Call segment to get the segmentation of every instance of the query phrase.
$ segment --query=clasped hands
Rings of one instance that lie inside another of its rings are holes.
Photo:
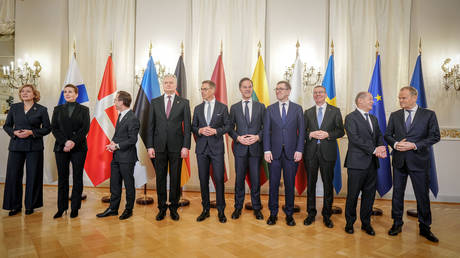
[[[316,130],[318,131],[314,131],[310,132],[309,136],[310,138],[314,138],[320,140],[322,140],[328,138],[329,136],[328,132],[321,130]]]
[[[211,126],[208,126],[200,128],[198,132],[200,135],[209,136],[215,135],[217,134],[217,130],[213,128],[209,127]]]
[[[387,156],[387,151],[385,146],[380,146],[375,149],[375,155],[379,158],[386,158]]]
[[[398,151],[402,151],[402,152],[416,149],[416,145],[414,143],[406,141],[406,139],[403,139],[395,145],[395,149]]]
[[[113,151],[117,150],[117,147],[115,142],[111,141],[109,145],[106,145],[106,150],[111,152],[115,152]]]
[[[32,130],[24,129],[19,129],[21,130],[16,130],[14,131],[14,135],[19,138],[26,138],[33,134]]]
[[[237,139],[238,142],[244,145],[251,145],[259,141],[259,136],[257,135],[245,134],[247,135],[238,136]]]
[[[64,149],[63,147],[64,152],[70,152],[71,149],[74,148],[75,144],[72,140],[67,140],[65,143]]]

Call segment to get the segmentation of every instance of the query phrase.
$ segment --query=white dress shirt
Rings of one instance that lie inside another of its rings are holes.
[[[247,115],[245,113],[245,108],[246,106],[245,102],[248,101],[249,101],[247,105],[248,105],[249,113],[249,118],[251,122],[252,116],[252,106],[253,102],[251,98],[248,100],[246,100],[242,99],[242,105],[243,115]]]
[[[165,109],[165,113],[167,113],[167,105],[169,98],[168,100],[168,96],[171,96],[171,109],[174,101],[175,94],[170,95],[166,94],[164,94],[164,99]]]
[[[281,104],[285,103],[286,105],[285,104],[286,115],[287,117],[289,105],[290,101],[288,100],[285,102],[278,101],[279,103],[280,116],[282,117],[282,111],[283,105]]]
[[[211,121],[215,105],[216,98],[212,98],[214,99],[210,101],[205,101],[204,113],[205,119],[209,119],[205,116],[207,116],[208,110],[210,108],[211,108],[211,112],[210,110],[211,118],[210,116],[209,121]]]
[[[121,122],[123,118],[130,109],[129,108],[125,110],[120,112],[119,114],[120,114],[119,122]]]
[[[373,132],[373,128],[371,118],[369,112],[366,112],[358,108],[357,109],[362,115],[365,120],[366,120],[366,116],[365,113],[367,113],[369,118],[368,117],[370,127],[372,132]]]
[[[322,121],[324,121],[326,108],[327,107],[327,103],[326,102],[320,106],[316,105],[315,104],[316,108],[316,115],[318,119],[318,116],[319,108],[322,107],[322,113],[323,117]]]

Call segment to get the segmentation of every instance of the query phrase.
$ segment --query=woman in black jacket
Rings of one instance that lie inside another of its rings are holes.
[[[3,205],[3,209],[10,210],[9,216],[13,216],[21,212],[22,206],[23,187],[22,183],[24,171],[24,162],[26,165],[26,178],[25,201],[26,215],[32,214],[35,208],[43,207],[43,136],[50,134],[51,128],[47,108],[37,103],[40,99],[40,92],[32,85],[26,84],[19,88],[19,97],[22,101],[12,105],[3,128],[11,138],[8,149],[9,151],[6,176]]]
[[[89,130],[90,120],[88,107],[81,105],[75,101],[78,96],[78,88],[71,84],[64,86],[64,97],[66,103],[55,107],[53,113],[51,125],[52,125],[52,132],[56,139],[54,149],[58,173],[58,210],[53,218],[59,218],[68,209],[69,183],[69,166],[72,162],[72,167],[73,183],[71,199],[71,212],[70,217],[74,218],[78,216],[78,211],[81,206],[81,197],[83,189],[83,170],[87,152],[87,146],[86,137]]]

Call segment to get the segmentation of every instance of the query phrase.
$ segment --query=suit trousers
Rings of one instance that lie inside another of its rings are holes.
[[[83,173],[84,165],[86,157],[86,152],[55,152],[56,161],[58,172],[58,210],[67,210],[69,205],[69,167],[72,162],[72,170],[73,182],[71,200],[71,210],[77,210],[81,208],[81,197],[83,190]]]
[[[167,147],[164,152],[156,152],[154,161],[156,174],[156,180],[158,203],[158,208],[161,210],[165,210],[169,207],[166,203],[167,199],[167,184],[168,166],[169,164],[170,186],[170,192],[169,196],[170,208],[177,210],[180,196],[181,170],[181,164],[182,160],[180,156],[180,152],[168,152]]]
[[[252,206],[254,210],[261,210],[260,191],[260,176],[261,156],[251,156],[248,150],[247,156],[234,156],[235,160],[235,170],[236,174],[235,183],[235,209],[242,209],[244,201],[245,195],[245,187],[244,183],[246,175],[249,174],[250,185],[251,191],[251,200]]]
[[[204,210],[210,210],[209,176],[210,178],[210,165],[212,165],[212,176],[214,180],[214,184],[216,189],[216,200],[217,208],[219,212],[224,212],[226,204],[225,202],[224,175],[225,171],[224,154],[212,154],[208,145],[203,153],[196,154],[198,166],[199,173],[200,187],[201,191],[202,205]]]
[[[295,178],[297,170],[298,163],[294,162],[293,157],[287,158],[284,148],[279,159],[274,159],[269,165],[270,174],[269,177],[269,204],[270,214],[273,216],[277,216],[279,207],[279,188],[281,176],[281,170],[283,170],[283,175],[285,190],[285,209],[284,211],[287,216],[292,216],[294,208],[294,194]]]
[[[334,170],[335,162],[327,161],[322,157],[320,150],[322,144],[317,144],[317,148],[313,159],[304,161],[304,165],[306,170],[307,176],[307,208],[308,216],[315,217],[317,213],[316,206],[316,185],[318,178],[318,168],[321,174],[321,178],[323,182],[324,196],[323,201],[322,216],[326,218],[330,218],[332,214],[333,192],[333,182]]]
[[[25,198],[24,203],[26,209],[31,209],[38,208],[43,206],[43,151],[26,152],[24,151],[10,151],[8,157],[4,194],[3,209],[10,210],[22,208],[23,190],[23,183],[22,185],[24,170],[24,162],[26,166],[26,177]]]
[[[354,224],[357,218],[356,213],[356,209],[359,195],[361,192],[361,200],[360,217],[362,225],[370,225],[370,220],[372,212],[372,209],[375,198],[376,187],[377,177],[377,167],[372,161],[369,168],[364,170],[356,169],[348,169],[348,189],[345,208],[345,216],[347,224]]]
[[[396,225],[402,225],[403,223],[404,197],[408,176],[410,176],[416,198],[418,215],[418,219],[421,228],[429,229],[432,222],[429,194],[429,169],[422,171],[413,171],[409,169],[406,164],[401,168],[393,167],[393,186],[392,209],[392,217]]]
[[[112,161],[111,164],[110,189],[111,194],[110,201],[110,208],[113,210],[118,210],[119,208],[122,192],[122,183],[124,182],[125,187],[126,191],[126,209],[132,210],[134,206],[135,196],[134,173],[135,162],[127,163],[121,163],[116,161]]]

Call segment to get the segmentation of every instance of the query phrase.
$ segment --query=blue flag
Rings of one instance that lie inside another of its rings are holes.
[[[386,119],[383,96],[381,79],[380,60],[380,55],[377,55],[377,57],[368,91],[370,93],[371,93],[374,99],[374,103],[372,109],[369,113],[373,115],[377,118],[379,125],[380,131],[384,134],[386,130]],[[387,152],[387,158],[383,159],[379,158],[380,167],[377,172],[378,175],[377,180],[377,190],[380,196],[384,195],[391,189],[392,185],[391,166],[389,153],[387,144],[384,140],[384,144]]]
[[[417,105],[423,108],[427,108],[426,96],[424,88],[424,83],[422,69],[421,58],[420,54],[417,59],[415,67],[413,73],[410,85],[415,88],[416,88],[418,92]],[[430,146],[430,166],[431,164],[430,171],[430,188],[435,197],[437,197],[439,190],[438,184],[436,167],[433,149]]]
[[[334,59],[332,54],[329,59],[328,64],[325,75],[323,79],[322,86],[324,86],[326,90],[327,95],[326,102],[332,106],[336,106],[335,80],[334,71]],[[334,168],[333,184],[337,194],[339,193],[342,187],[341,163],[340,158],[339,146],[337,144],[337,159]]]
[[[82,104],[88,102],[89,102],[89,100],[85,85],[75,57],[73,54],[71,59],[68,71],[64,82],[64,86],[63,87],[68,84],[72,84],[77,87],[78,91],[78,96],[76,100],[76,102]],[[65,104],[66,102],[64,98],[63,92],[64,88],[61,92],[60,99],[59,97],[58,105]]]

